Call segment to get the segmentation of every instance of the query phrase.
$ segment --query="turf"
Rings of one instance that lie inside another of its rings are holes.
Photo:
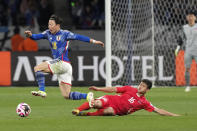
[[[165,109],[171,112],[177,113],[183,115],[179,117],[172,117],[160,116],[154,113],[150,113],[143,110],[137,112],[131,115],[123,116],[117,116],[111,117],[107,116],[97,117],[85,117],[74,116],[71,114],[71,110],[76,107],[83,103],[86,100],[82,100],[76,101],[63,99],[58,88],[47,88],[48,96],[47,98],[43,99],[39,97],[31,96],[30,91],[37,88],[27,87],[25,88],[0,87],[0,131],[25,131],[23,130],[31,131],[197,131],[197,124],[196,126],[197,118],[197,94],[197,88],[192,88],[192,91],[188,93],[184,93],[184,88],[153,88],[147,95],[147,99],[152,102],[154,106]],[[17,116],[15,111],[17,104],[22,102],[26,102],[31,106],[32,110],[30,116],[23,118]],[[74,88],[71,90],[86,92],[88,92],[88,88]],[[96,97],[104,95],[104,93],[99,92],[95,92]]]

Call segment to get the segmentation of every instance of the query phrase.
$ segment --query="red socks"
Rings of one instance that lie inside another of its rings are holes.
[[[86,102],[84,103],[80,106],[76,109],[79,109],[81,111],[90,109],[89,104],[90,103]]]
[[[87,115],[90,116],[104,116],[104,112],[103,114],[104,110],[105,109],[99,109],[95,112],[88,112]],[[87,102],[83,103],[81,106],[80,105],[77,109],[81,111],[90,109],[89,102]]]
[[[103,114],[104,110],[105,109],[99,109],[95,112],[88,112],[87,115],[90,116],[104,116],[104,112]]]

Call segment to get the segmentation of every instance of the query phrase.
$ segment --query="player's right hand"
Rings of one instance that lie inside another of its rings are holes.
[[[95,41],[94,45],[95,44],[97,44],[103,47],[104,47],[104,43],[100,41]]]
[[[26,31],[24,32],[26,36],[27,37],[31,37],[32,36],[32,32],[28,30],[29,31]]]
[[[88,88],[90,89],[89,90],[99,91],[98,90],[98,88],[94,86],[92,86]]]

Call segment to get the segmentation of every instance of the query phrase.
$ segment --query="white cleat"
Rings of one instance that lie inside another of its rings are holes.
[[[43,91],[31,91],[31,94],[35,96],[39,96],[43,97],[43,98],[47,96],[47,93]]]
[[[189,92],[191,89],[188,85],[185,89],[185,92]]]
[[[92,107],[93,107],[94,96],[93,92],[89,92],[87,95],[87,101],[89,102],[89,106]]]

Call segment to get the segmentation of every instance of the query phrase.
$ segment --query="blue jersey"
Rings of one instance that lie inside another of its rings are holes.
[[[40,34],[31,34],[33,35],[29,38],[31,38],[35,40],[43,39],[47,39],[49,41],[52,53],[52,55],[54,59],[58,59],[64,61],[69,61],[68,55],[68,51],[69,41],[72,40],[78,40],[86,42],[90,42],[90,38],[88,37],[77,34],[75,34],[69,31],[65,30],[61,30],[59,31],[55,34],[51,34],[49,30],[47,30],[42,33]]]

